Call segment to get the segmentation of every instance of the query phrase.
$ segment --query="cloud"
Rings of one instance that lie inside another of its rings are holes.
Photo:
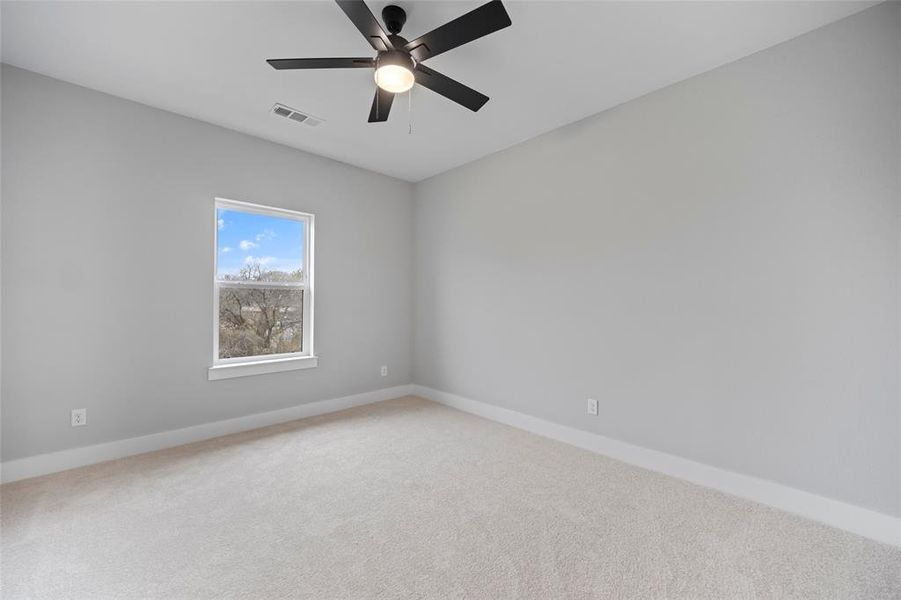
[[[225,253],[231,252],[232,248],[228,246],[223,246],[225,247],[220,248],[220,252]]]
[[[256,241],[258,242],[266,240],[270,240],[278,236],[272,229],[267,229],[262,232],[256,235]]]
[[[219,218],[217,221],[217,228],[220,230],[224,228],[225,226],[225,224],[224,219]]]
[[[248,251],[258,246],[257,244],[251,241],[247,240],[241,240],[239,244],[240,248],[244,251]]]
[[[262,266],[266,266],[276,259],[270,256],[257,257],[249,255],[244,259],[245,264],[258,264]]]

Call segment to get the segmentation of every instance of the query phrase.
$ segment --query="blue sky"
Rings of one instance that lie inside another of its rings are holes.
[[[225,274],[236,274],[243,265],[252,262],[260,262],[266,269],[290,272],[302,268],[304,240],[303,223],[295,220],[270,216],[247,213],[235,210],[219,208],[217,212],[218,242],[217,257],[219,277]]]

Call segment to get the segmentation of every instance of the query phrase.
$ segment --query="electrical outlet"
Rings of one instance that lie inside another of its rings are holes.
[[[590,399],[590,397],[587,401],[587,413],[594,416],[598,415],[598,401],[595,399]]]
[[[71,426],[74,427],[82,426],[86,425],[86,408],[82,408],[78,409],[73,409],[71,412]]]
[[[380,374],[382,377],[386,377],[388,374],[388,368],[386,365],[382,365],[380,370]]]

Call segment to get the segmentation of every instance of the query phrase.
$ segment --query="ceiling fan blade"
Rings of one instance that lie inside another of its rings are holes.
[[[422,61],[509,26],[513,23],[500,0],[493,0],[486,4],[447,23],[428,33],[407,43],[404,48],[418,61]]]
[[[393,46],[389,40],[388,36],[363,0],[335,0],[339,6],[376,51],[394,50]]]
[[[415,79],[417,83],[475,112],[477,112],[490,98],[467,86],[421,64],[415,66]]]
[[[395,94],[388,92],[377,87],[374,99],[372,104],[368,122],[383,122],[387,121],[394,98]]]
[[[283,59],[268,59],[266,62],[270,64],[273,68],[280,70],[293,69],[316,69],[361,68],[369,67],[370,68],[374,66],[374,59],[370,58],[287,58]]]

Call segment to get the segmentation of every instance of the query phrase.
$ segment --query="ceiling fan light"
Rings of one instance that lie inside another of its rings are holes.
[[[378,87],[388,92],[395,93],[402,93],[407,91],[412,88],[415,82],[415,78],[412,71],[403,66],[394,64],[386,64],[377,68],[375,72],[375,81]]]

